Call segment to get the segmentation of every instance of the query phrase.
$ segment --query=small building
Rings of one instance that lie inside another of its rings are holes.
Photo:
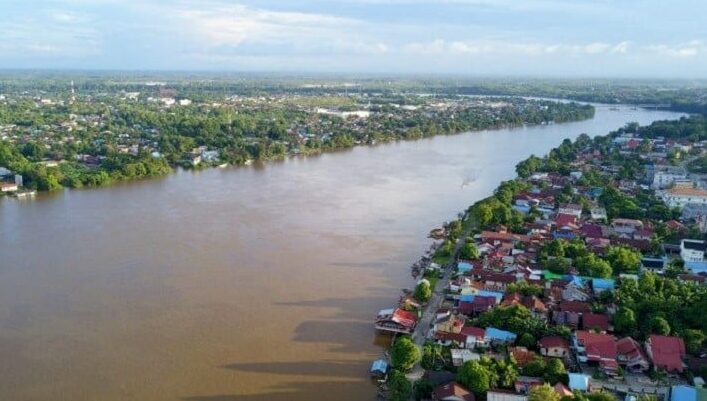
[[[487,396],[486,401],[527,401],[528,399],[527,395],[519,394],[510,391],[496,389],[487,391]]]
[[[474,395],[467,389],[456,382],[452,382],[447,384],[441,385],[437,387],[433,390],[432,397],[433,401],[475,401]]]
[[[627,371],[634,373],[643,373],[650,368],[650,363],[639,343],[631,337],[626,337],[616,341],[617,357],[617,361],[620,365],[624,366]]]
[[[682,373],[684,369],[683,359],[686,354],[685,345],[683,339],[679,337],[656,335],[651,335],[646,342],[646,350],[652,361],[655,370],[664,370],[670,373]]]
[[[547,336],[540,339],[538,343],[541,355],[549,357],[554,357],[565,358],[569,356],[570,349],[570,345],[568,340],[562,337],[558,336]]]
[[[589,313],[585,313],[582,317],[582,325],[584,330],[593,330],[598,332],[605,333],[609,331],[609,317],[603,314]]]
[[[384,378],[387,374],[389,366],[387,362],[382,359],[378,359],[373,362],[369,372],[372,377],[379,378]]]
[[[375,328],[380,331],[384,332],[409,334],[413,331],[417,323],[418,317],[414,312],[406,311],[400,308],[395,309],[385,309],[378,312],[375,323]]]
[[[516,341],[517,335],[514,333],[507,331],[498,329],[496,328],[490,327],[486,329],[486,338],[488,342],[499,344],[497,343],[503,344],[512,343]]]
[[[5,182],[0,182],[0,192],[4,193],[15,192],[19,189],[17,185],[18,184]]]
[[[568,373],[569,381],[569,389],[572,391],[588,392],[591,390],[590,381],[590,376],[584,374],[574,373]]]
[[[700,240],[688,239],[682,239],[680,246],[680,255],[683,260],[687,262],[699,262],[703,261],[706,246],[704,241]]]

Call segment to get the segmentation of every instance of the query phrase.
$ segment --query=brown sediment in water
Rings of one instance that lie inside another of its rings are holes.
[[[365,400],[374,398],[376,389],[366,374],[371,361],[379,357],[388,338],[376,336],[371,322],[378,310],[395,304],[400,288],[411,285],[409,267],[429,245],[428,228],[437,226],[495,188],[500,180],[512,177],[515,163],[533,153],[542,154],[565,138],[582,133],[603,134],[630,121],[646,122],[673,117],[674,113],[626,109],[620,112],[598,111],[595,120],[577,123],[494,131],[392,144],[270,164],[262,168],[232,168],[178,173],[165,178],[118,185],[107,188],[38,195],[34,201],[0,200],[0,400],[35,400],[197,400],[216,401],[261,400]],[[461,189],[459,183],[471,166],[481,171],[474,182]]]

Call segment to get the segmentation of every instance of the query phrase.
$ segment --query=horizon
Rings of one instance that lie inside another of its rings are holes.
[[[158,0],[45,0],[26,2],[10,0],[0,21],[0,71],[79,71],[290,74],[458,77],[462,78],[613,79],[707,79],[707,28],[691,15],[707,14],[707,4],[688,0],[680,0],[667,5],[657,0],[614,3],[603,0],[562,1],[558,0],[531,0],[523,2],[480,0],[393,0],[313,0],[295,3],[280,0],[220,0],[167,2]]]

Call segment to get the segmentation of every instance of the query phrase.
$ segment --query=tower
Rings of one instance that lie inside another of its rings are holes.
[[[75,100],[75,93],[74,82],[75,81],[71,80],[71,91],[70,104],[73,104]]]

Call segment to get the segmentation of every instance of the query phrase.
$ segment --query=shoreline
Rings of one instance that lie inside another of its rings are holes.
[[[65,186],[57,190],[47,190],[31,189],[38,194],[44,194],[59,193],[65,190],[89,190],[110,187],[114,185],[158,179],[163,179],[173,174],[181,168],[185,171],[201,171],[206,170],[250,167],[263,168],[273,162],[282,162],[290,159],[316,157],[328,154],[351,151],[357,148],[378,146],[404,142],[413,142],[443,136],[452,136],[507,129],[514,129],[524,127],[533,127],[553,124],[558,125],[586,121],[595,118],[595,105],[586,103],[592,106],[592,116],[563,122],[523,123],[514,124],[506,123],[476,130],[450,133],[443,133],[415,138],[398,138],[371,143],[358,143],[348,147],[325,149],[315,149],[308,152],[289,153],[284,155],[269,157],[262,159],[249,159],[239,163],[224,163],[220,162],[206,165],[200,164],[195,167],[188,167],[177,164],[169,164],[170,171],[164,174],[154,175],[112,180],[102,185],[84,185],[80,187],[71,187]]]

